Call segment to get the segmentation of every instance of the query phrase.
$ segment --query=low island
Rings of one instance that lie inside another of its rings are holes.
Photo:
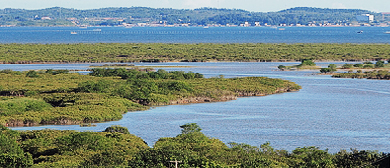
[[[367,61],[360,64],[361,63],[353,64],[345,64],[340,67],[338,67],[334,64],[330,64],[327,68],[321,68],[320,72],[323,74],[330,74],[335,78],[349,78],[366,79],[370,79],[389,80],[390,78],[390,64],[383,61],[377,61],[375,64],[369,61]],[[338,70],[342,71],[343,72],[336,73],[334,73]]]
[[[327,68],[323,68],[319,67],[311,60],[303,59],[300,64],[291,66],[279,65],[278,69],[282,71],[297,70],[318,70],[319,68],[320,74],[325,75],[331,75],[335,78],[348,78],[369,79],[390,80],[390,64],[380,60],[375,62],[375,64],[369,61],[366,61],[362,63],[350,64],[347,63],[341,66],[337,66],[336,64],[329,64]],[[335,72],[339,70],[342,72],[337,73]]]
[[[0,117],[0,124],[7,126],[29,126],[43,124],[78,124],[118,120],[122,118],[122,114],[131,111],[145,110],[152,106],[223,101],[232,100],[242,96],[263,96],[271,94],[300,90],[300,85],[285,80],[262,77],[226,78],[222,76],[211,78],[204,78],[202,74],[190,72],[175,71],[169,72],[161,69],[156,72],[122,68],[114,69],[92,69],[90,75],[84,75],[77,73],[70,73],[66,70],[49,70],[23,72],[8,70],[0,70]]]

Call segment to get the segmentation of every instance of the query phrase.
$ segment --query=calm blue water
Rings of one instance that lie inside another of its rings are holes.
[[[257,146],[269,141],[274,148],[292,150],[297,147],[310,146],[317,146],[323,149],[329,148],[331,152],[352,148],[390,152],[390,122],[389,117],[390,81],[377,80],[337,79],[326,76],[313,76],[311,71],[291,71],[287,72],[275,71],[279,64],[289,65],[298,63],[164,63],[152,65],[167,65],[194,66],[190,68],[164,68],[169,71],[178,70],[190,71],[202,73],[207,77],[214,77],[222,74],[226,77],[265,76],[275,78],[280,78],[294,81],[303,87],[302,91],[261,97],[249,97],[227,102],[211,103],[157,107],[147,111],[126,113],[121,121],[98,123],[97,127],[61,126],[49,126],[12,128],[16,130],[33,130],[46,128],[64,130],[101,131],[112,125],[121,125],[129,128],[130,132],[144,139],[149,145],[153,145],[160,137],[172,137],[180,133],[180,125],[194,122],[199,124],[206,135],[220,139],[226,143],[231,142],[246,143]],[[370,27],[348,27],[332,28],[320,27],[316,28],[310,27],[287,27],[283,30],[262,27],[258,28],[212,28],[207,29],[191,27],[163,28],[127,28],[109,27],[84,29],[68,27],[57,27],[43,28],[21,27],[8,28],[0,27],[0,43],[148,43],[152,42],[165,43],[390,43],[390,34],[383,34],[390,28]],[[88,69],[90,64],[43,64],[39,65],[0,65],[0,69],[10,69],[22,71],[37,69]],[[329,63],[316,63],[325,67]],[[72,30],[78,34],[72,35]],[[362,30],[362,34],[355,33]],[[93,29],[102,29],[94,32]]]
[[[75,27],[11,27],[13,28],[0,27],[0,43],[390,43],[390,34],[385,34],[386,31],[390,31],[390,27],[297,27],[286,27],[285,30],[281,30],[268,27],[211,27],[207,29],[200,27],[175,27],[171,28],[159,27],[134,28],[114,27],[90,27],[87,29],[82,29]],[[363,31],[363,34],[358,34],[357,31]],[[71,34],[72,31],[78,34]],[[102,31],[95,31],[99,29]]]
[[[180,70],[204,73],[206,77],[214,77],[222,74],[227,77],[264,76],[289,80],[295,82],[304,88],[298,92],[285,93],[261,97],[247,97],[232,101],[224,102],[166,106],[153,108],[147,111],[125,113],[123,120],[104,123],[98,123],[96,127],[81,127],[77,125],[65,126],[48,126],[13,128],[17,130],[33,130],[49,128],[49,129],[91,131],[101,131],[112,125],[119,125],[127,127],[131,133],[143,138],[149,145],[153,145],[160,137],[173,137],[180,133],[179,126],[188,123],[198,123],[206,135],[220,139],[226,143],[230,142],[245,143],[258,146],[268,141],[277,149],[293,150],[298,147],[309,146],[317,146],[323,149],[327,148],[332,152],[336,152],[342,149],[356,148],[360,150],[378,150],[384,152],[390,152],[390,103],[390,81],[386,80],[344,79],[338,79],[327,76],[312,75],[312,71],[275,71],[280,64],[289,65],[298,63],[161,63],[152,65],[170,65],[193,66],[189,68],[171,68],[166,70]],[[88,68],[88,64],[73,64],[67,65],[0,65],[0,69],[28,70],[33,69],[48,69],[59,66],[64,66],[59,68],[81,69]],[[328,63],[316,63],[326,67]],[[344,64],[344,62],[336,62],[336,64]],[[145,65],[144,62],[136,65]]]

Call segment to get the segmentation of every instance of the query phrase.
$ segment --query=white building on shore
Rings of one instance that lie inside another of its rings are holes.
[[[368,14],[364,14],[356,16],[357,21],[360,22],[373,22],[374,20],[374,15]]]

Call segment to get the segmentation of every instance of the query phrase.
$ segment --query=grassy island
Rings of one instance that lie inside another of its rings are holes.
[[[366,79],[373,79],[386,80],[390,80],[390,72],[388,71],[382,70],[378,70],[380,71],[369,71],[361,72],[361,71],[353,73],[354,72],[344,73],[337,73],[332,75],[332,77],[337,78],[349,78]]]
[[[347,167],[384,167],[388,166],[388,160],[389,154],[363,150],[361,151],[354,149],[350,151],[342,150],[336,153],[330,153],[326,150],[322,150],[317,147],[299,147],[290,152],[285,150],[281,150],[275,149],[267,142],[258,147],[245,144],[232,142],[227,145],[220,140],[215,138],[211,138],[202,133],[200,127],[194,123],[190,123],[180,126],[183,132],[175,137],[164,137],[159,139],[152,147],[148,147],[141,138],[131,134],[127,128],[116,126],[107,127],[103,132],[83,132],[50,130],[28,131],[13,131],[0,125],[0,167],[175,167],[173,161],[179,161],[179,167],[287,167],[322,167],[326,168]]]
[[[347,63],[341,66],[337,66],[333,64],[335,69],[338,69],[351,72],[356,71],[371,71],[386,70],[390,70],[390,64],[388,63],[385,63],[385,61],[376,61],[374,65],[374,63],[369,61],[366,61],[362,63],[350,64]],[[389,62],[390,60],[388,61]]]
[[[41,124],[76,124],[118,120],[122,118],[122,114],[128,111],[144,110],[153,105],[165,105],[233,100],[240,96],[261,96],[298,90],[302,87],[294,83],[285,80],[262,77],[232,78],[227,80],[223,76],[212,78],[203,78],[202,74],[190,72],[186,73],[181,71],[167,72],[161,69],[156,72],[147,72],[134,69],[93,69],[89,75],[83,75],[76,73],[70,73],[66,70],[51,70],[22,72],[7,70],[0,71],[0,124],[11,126],[25,126]]]
[[[17,63],[21,64],[42,63],[82,63],[119,62],[195,62],[222,61],[261,62],[300,61],[304,59],[309,59],[317,61],[354,61],[377,60],[386,60],[390,59],[390,44],[265,44],[261,43],[253,44],[249,43],[243,44],[213,44],[209,43],[189,44],[173,44],[151,43],[126,43],[122,44],[108,43],[99,43],[95,44],[0,44],[0,63]]]
[[[302,63],[298,65],[287,66],[281,65],[278,66],[278,69],[283,71],[290,70],[304,70],[311,69],[309,70],[316,69],[320,69],[320,67],[315,64],[312,60],[308,59],[304,59],[300,62]]]
[[[371,62],[367,61],[360,64],[361,63],[353,64],[345,64],[340,67],[341,66],[337,67],[335,64],[331,64],[326,68],[321,68],[320,72],[323,74],[330,74],[333,76],[331,77],[340,78],[353,78],[364,79],[362,78],[369,79],[374,79],[389,80],[390,78],[390,64],[383,61],[377,61],[375,64]],[[338,70],[340,70],[346,72],[347,70],[347,73],[334,73]]]

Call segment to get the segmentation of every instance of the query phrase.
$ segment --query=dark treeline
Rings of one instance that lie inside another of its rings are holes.
[[[53,62],[60,63],[83,62],[172,62],[176,61],[187,62],[228,61],[239,61],[248,62],[252,61],[256,62],[275,61],[300,61],[305,59],[309,59],[319,61],[352,61],[375,60],[386,60],[390,59],[390,44],[266,44],[258,43],[254,44],[250,43],[238,44],[213,44],[209,43],[187,44],[137,43],[125,43],[121,44],[111,43],[100,43],[98,44],[0,44],[0,63],[32,63]]]
[[[108,69],[94,68],[96,69],[91,69],[91,71],[90,75],[93,76],[103,77],[118,76],[122,78],[123,79],[130,79],[128,78],[134,79],[138,79],[142,78],[149,79],[188,79],[203,78],[203,74],[198,73],[188,72],[186,73],[182,71],[178,71],[166,72],[165,70],[161,69],[156,72],[152,72],[144,73],[141,71],[134,69],[127,70],[122,68],[112,69]]]
[[[309,22],[324,23],[350,23],[356,20],[356,15],[367,14],[373,14],[377,18],[381,18],[381,14],[365,10],[355,9],[328,9],[304,7],[293,8],[276,12],[252,12],[236,9],[226,9],[204,8],[191,10],[187,9],[152,8],[142,7],[120,8],[107,8],[87,10],[81,10],[56,7],[37,10],[13,9],[7,8],[0,11],[0,25],[35,26],[50,26],[75,25],[71,21],[76,20],[77,24],[92,25],[109,25],[113,26],[125,23],[131,24],[140,23],[159,23],[174,24],[189,23],[193,26],[199,25],[216,24],[227,25],[225,24],[238,25],[248,22],[252,25],[259,21],[263,26],[266,22],[268,25],[291,24],[308,24]],[[43,19],[48,16],[51,19]]]
[[[50,130],[28,131],[13,131],[0,125],[0,167],[115,167],[146,167],[150,168],[159,167],[172,167],[176,164],[172,161],[179,161],[179,167],[189,168],[190,167],[211,167],[215,168],[226,167],[249,167],[253,168],[270,167],[313,167],[330,168],[343,167],[347,168],[358,167],[389,167],[389,154],[375,151],[370,151],[351,149],[351,151],[341,150],[336,153],[330,153],[326,150],[322,150],[317,147],[299,147],[292,151],[274,149],[268,141],[258,147],[245,144],[232,142],[227,145],[218,139],[208,137],[201,132],[201,128],[196,123],[191,123],[180,126],[183,132],[175,137],[167,137],[161,138],[150,148],[142,139],[131,134],[126,127],[112,126],[107,128],[102,132],[87,132],[65,131]]]

